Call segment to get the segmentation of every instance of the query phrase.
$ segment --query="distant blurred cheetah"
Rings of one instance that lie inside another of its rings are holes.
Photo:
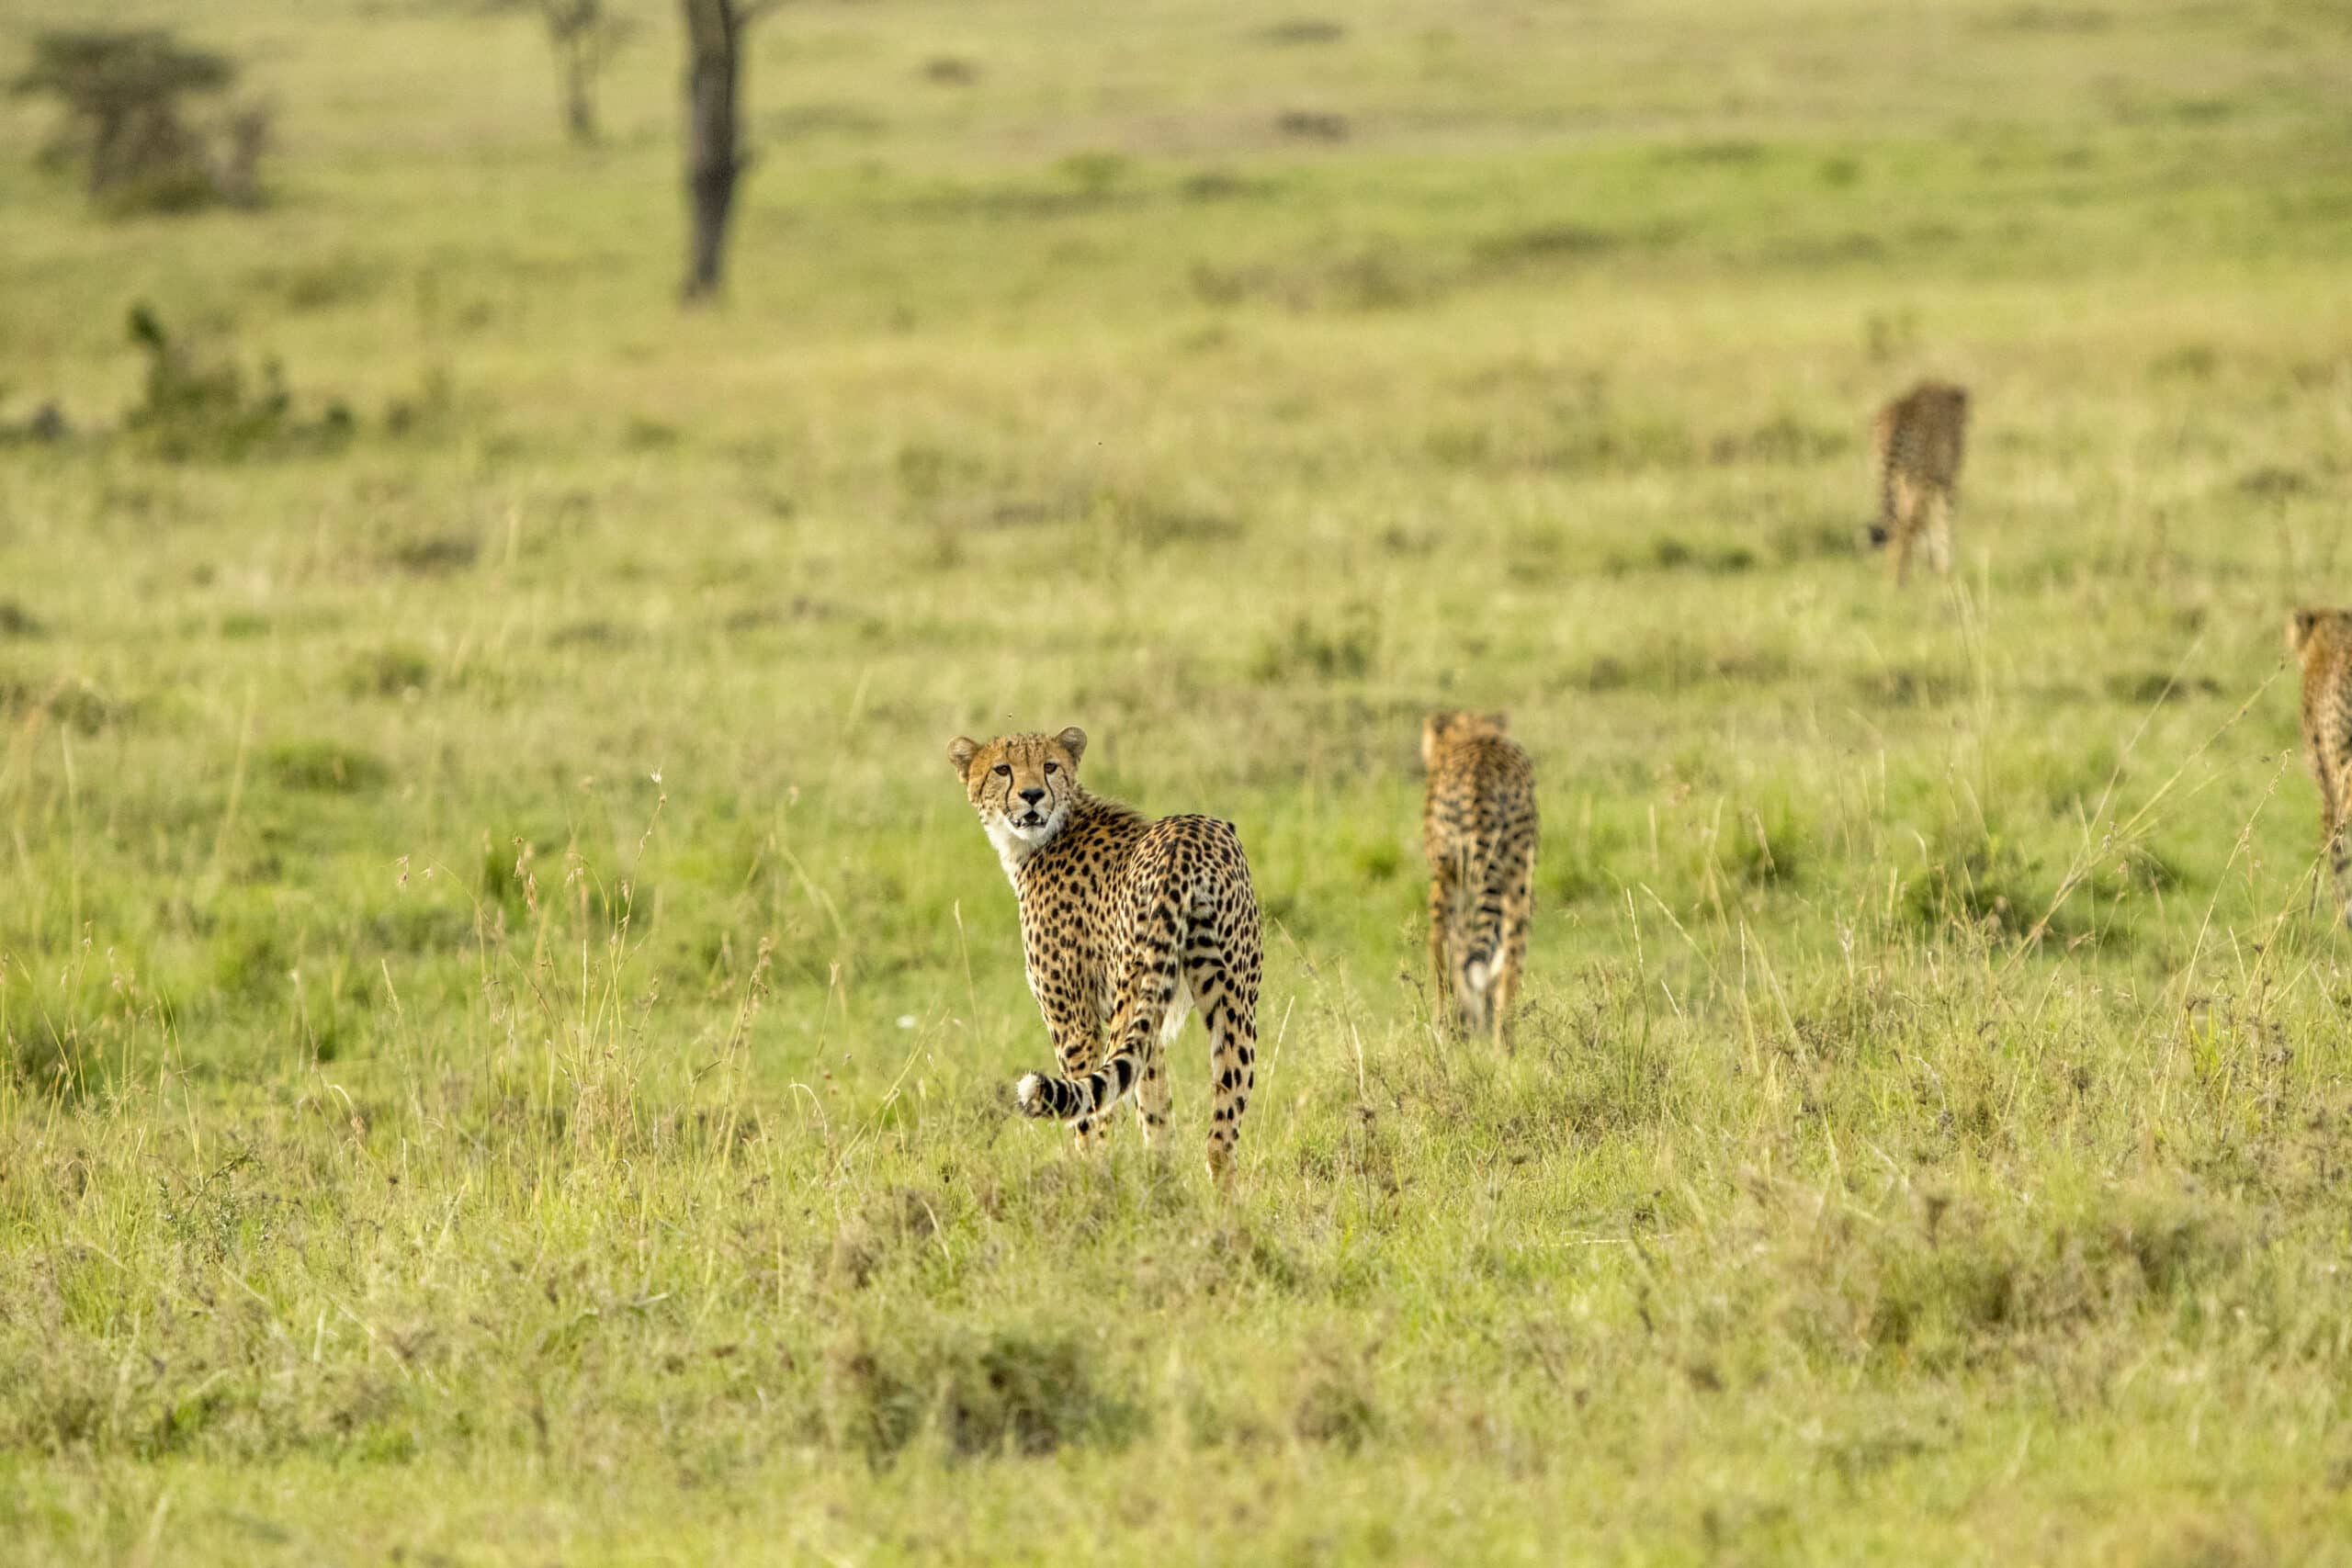
[[[1524,750],[1506,735],[1506,716],[1439,710],[1425,719],[1420,750],[1429,773],[1424,813],[1424,847],[1430,864],[1430,950],[1439,992],[1452,998],[1457,1027],[1501,1039],[1520,984],[1527,944],[1539,828],[1532,767]]]
[[[2352,926],[2352,844],[2346,844],[2352,818],[2352,610],[2307,608],[2295,610],[2289,624],[2289,649],[2299,658],[2301,671],[2301,730],[2304,751],[2322,795],[2323,845],[2328,853],[2344,920]]]
[[[1026,1074],[1016,1086],[1015,1101],[1025,1115],[1074,1122],[1081,1145],[1131,1086],[1148,1143],[1166,1125],[1170,1099],[1159,1055],[1197,1005],[1213,1045],[1214,1106],[1207,1162],[1213,1176],[1227,1176],[1251,1089],[1261,961],[1260,919],[1245,854],[1232,824],[1199,815],[1148,820],[1126,806],[1091,795],[1075,776],[1088,737],[1074,727],[1053,736],[1023,733],[981,743],[958,737],[948,751],[1017,894],[1028,978],[1067,1077]]]
[[[1906,579],[1913,544],[1924,532],[1930,559],[1939,572],[1948,573],[1951,566],[1953,513],[1957,504],[1957,481],[1964,457],[1970,396],[1963,387],[1927,380],[1887,405],[1877,414],[1871,428],[1872,458],[1880,481],[1880,515],[1869,532],[1872,546],[1892,546],[1894,577],[1899,584]]]

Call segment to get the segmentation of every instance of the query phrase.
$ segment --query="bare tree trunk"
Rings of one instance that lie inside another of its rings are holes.
[[[687,138],[686,182],[691,208],[687,269],[682,287],[682,300],[690,304],[708,299],[720,290],[724,248],[738,181],[750,161],[740,150],[738,109],[741,41],[746,26],[765,7],[756,0],[682,0],[689,48],[686,85]]]

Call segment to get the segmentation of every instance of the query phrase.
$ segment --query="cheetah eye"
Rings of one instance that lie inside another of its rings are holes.
[[[1057,762],[1049,761],[1044,764],[1044,772],[1048,775],[1056,773],[1059,771]]]
[[[992,771],[997,776],[1008,778],[1012,775],[1012,770],[1008,764],[999,763],[994,766]]]

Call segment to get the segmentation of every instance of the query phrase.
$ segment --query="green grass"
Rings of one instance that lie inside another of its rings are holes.
[[[2317,831],[2282,654],[2287,607],[2351,594],[2352,311],[2347,17],[2329,5],[1704,4],[1262,9],[1203,0],[1087,17],[1028,0],[788,6],[761,24],[748,88],[757,148],[724,309],[680,315],[674,17],[655,4],[610,81],[605,147],[565,149],[535,22],[425,1],[292,9],[235,0],[180,21],[280,107],[265,212],[107,220],[32,164],[40,107],[0,99],[0,425],[56,399],[75,434],[0,448],[0,1541],[13,1562],[970,1561],[2344,1561],[2352,1527],[2347,938],[2309,908]],[[1173,1152],[1087,1161],[1008,1112],[1012,1078],[1046,1060],[1003,881],[944,755],[952,736],[1079,723],[1096,789],[1238,822],[1272,920],[1260,1077],[1229,1200],[1204,1178],[1206,1047],[1181,1047]],[[1417,719],[1433,704],[1508,707],[1543,780],[1545,832],[1527,1010],[1511,1048],[1439,1043],[1422,977]],[[1977,392],[1956,576],[1894,592],[1855,543],[1871,502],[1861,434],[1878,400],[1929,372]],[[255,390],[275,358],[292,394],[285,426],[142,423],[138,302]],[[35,0],[0,20],[0,67],[78,7]]]

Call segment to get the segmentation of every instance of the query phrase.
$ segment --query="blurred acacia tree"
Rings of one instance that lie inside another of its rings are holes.
[[[613,56],[635,31],[635,23],[601,0],[536,0],[536,6],[545,25],[557,67],[565,128],[571,141],[582,145],[594,144],[600,137],[596,96],[599,78]]]
[[[268,143],[269,112],[258,104],[237,105],[209,123],[190,117],[183,102],[191,96],[218,96],[236,77],[235,62],[217,51],[184,46],[167,30],[87,28],[48,30],[34,39],[32,62],[9,85],[14,95],[54,96],[64,109],[62,123],[41,154],[53,166],[82,162],[91,197],[105,205],[125,209],[183,209],[220,202],[257,206],[261,197],[257,165]]]

